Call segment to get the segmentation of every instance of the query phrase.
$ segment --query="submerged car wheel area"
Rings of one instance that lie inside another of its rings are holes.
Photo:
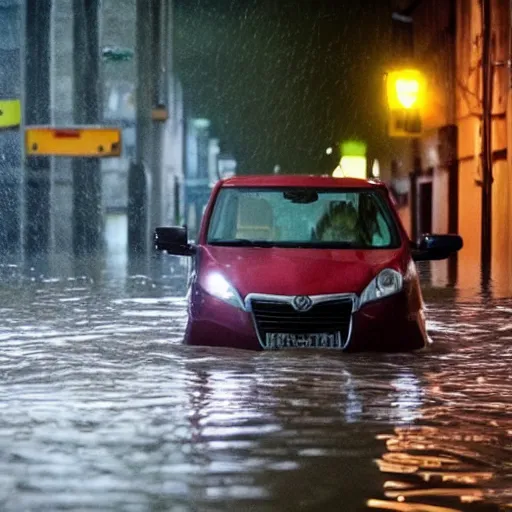
[[[387,189],[381,182],[314,176],[246,176],[220,181],[213,191],[202,221],[197,243],[191,244],[185,227],[156,228],[154,239],[155,249],[193,258],[188,297],[188,320],[184,341],[191,345],[222,346],[256,350],[309,349],[403,351],[420,349],[428,343],[423,302],[415,261],[447,258],[462,247],[462,239],[456,235],[425,235],[416,243],[411,243],[397,215]]]

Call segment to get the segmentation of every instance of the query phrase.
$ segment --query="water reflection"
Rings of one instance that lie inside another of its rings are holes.
[[[492,328],[511,313],[510,308],[495,303],[490,318],[485,307],[468,304],[444,312],[443,319],[452,315],[459,318],[457,338],[451,336],[451,353],[436,352],[438,357],[431,359],[423,372],[423,403],[419,420],[408,426],[395,427],[391,433],[382,433],[377,436],[385,445],[386,451],[376,459],[376,464],[387,480],[383,484],[382,498],[375,497],[368,500],[367,505],[371,509],[405,511],[415,510],[440,511],[491,511],[510,510],[512,506],[512,494],[510,465],[507,461],[512,459],[512,388],[509,376],[510,347],[500,340],[500,332]],[[442,326],[440,322],[437,326],[438,338],[442,342]],[[459,341],[455,347],[453,338]]]
[[[256,354],[223,349],[199,349],[189,353],[185,367],[191,383],[188,390],[190,433],[188,451],[195,461],[194,473],[204,477],[201,499],[208,503],[227,506],[232,499],[244,510],[296,510],[303,507],[321,510],[338,510],[342,498],[346,510],[360,510],[369,487],[375,486],[377,471],[373,464],[360,464],[361,457],[374,451],[379,442],[376,436],[380,424],[406,425],[419,417],[422,404],[422,394],[419,380],[413,373],[392,364],[385,364],[387,372],[376,369],[373,357],[350,359],[304,351],[291,351],[284,354]],[[291,482],[300,482],[291,495],[289,491]]]
[[[384,494],[389,501],[371,499],[368,503],[370,508],[394,510],[422,510],[457,511],[474,510],[469,505],[484,501],[486,492],[492,495],[490,480],[496,477],[492,463],[475,457],[475,454],[461,446],[476,443],[493,443],[492,436],[472,435],[468,433],[453,432],[450,436],[445,430],[432,427],[395,428],[394,434],[378,437],[386,442],[387,451],[377,461],[378,467],[389,478],[384,485]],[[428,501],[434,501],[435,505],[429,505]],[[492,510],[487,505],[486,510]],[[499,510],[498,505],[493,510]]]
[[[181,346],[186,319],[184,292],[187,264],[169,257],[160,261],[162,274],[131,274],[120,253],[115,262],[98,259],[80,276],[64,264],[50,276],[23,273],[17,265],[0,267],[0,339],[3,347],[0,356],[0,508],[6,511],[113,510],[147,511],[152,510],[355,511],[373,509],[409,511],[505,511],[511,502],[512,418],[512,384],[509,376],[512,359],[512,301],[476,298],[462,302],[455,288],[441,293],[428,285],[429,331],[435,342],[432,350],[415,354],[340,354],[303,350],[269,354]]]

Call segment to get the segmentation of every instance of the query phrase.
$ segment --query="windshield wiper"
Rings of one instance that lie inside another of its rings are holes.
[[[239,239],[234,239],[230,240],[212,240],[207,243],[212,245],[225,246],[250,247],[275,247],[275,242],[261,240]]]
[[[362,248],[352,242],[348,242],[326,241],[313,241],[309,243],[309,247],[317,248],[330,249],[357,249]]]
[[[304,249],[359,249],[364,248],[368,249],[372,247],[359,247],[352,242],[342,242],[330,241],[326,242],[316,241],[271,241],[242,239],[233,239],[231,240],[212,240],[208,241],[209,244],[219,246],[248,247],[260,247],[264,248],[275,247],[281,248]]]

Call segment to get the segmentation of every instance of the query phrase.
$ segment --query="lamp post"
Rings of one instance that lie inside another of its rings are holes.
[[[493,89],[492,85],[493,75],[491,52],[491,39],[492,35],[491,22],[491,0],[482,0],[482,74],[483,78],[482,103],[483,110],[482,129],[482,203],[481,226],[481,259],[482,285],[484,290],[489,286],[491,275],[492,239],[492,142],[492,101]]]

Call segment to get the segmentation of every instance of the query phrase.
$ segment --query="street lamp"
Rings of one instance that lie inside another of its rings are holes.
[[[406,109],[410,109],[418,102],[420,87],[418,80],[414,79],[398,78],[395,83],[395,91],[398,102]]]
[[[387,99],[389,111],[389,135],[392,137],[416,137],[421,135],[422,131],[422,115],[425,104],[426,94],[426,81],[424,76],[418,69],[403,69],[391,71],[387,74],[386,80],[387,90]]]

